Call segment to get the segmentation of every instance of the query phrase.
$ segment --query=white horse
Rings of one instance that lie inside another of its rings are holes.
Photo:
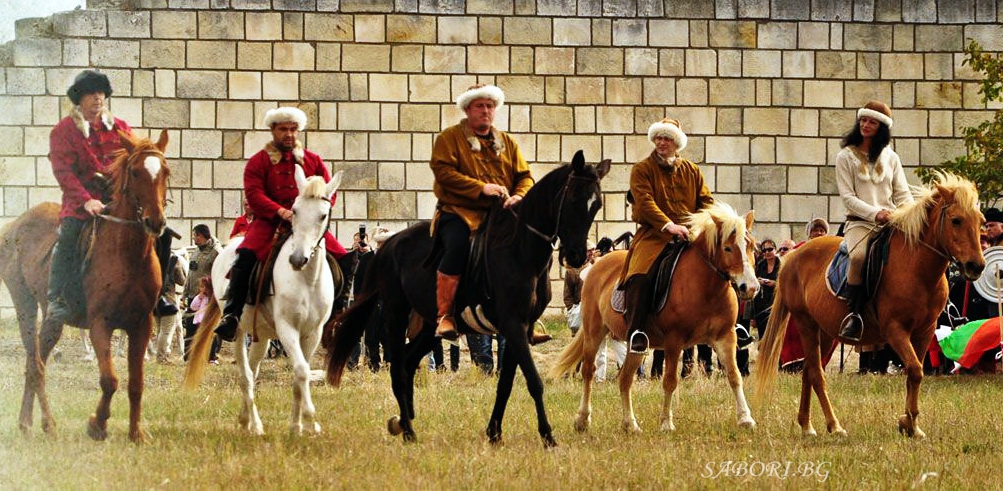
[[[254,398],[254,385],[260,365],[271,339],[279,339],[288,354],[294,372],[293,389],[293,406],[289,430],[294,434],[302,434],[305,420],[307,431],[318,433],[322,430],[315,419],[315,410],[310,394],[310,360],[319,344],[322,328],[333,307],[336,291],[332,272],[325,257],[324,238],[330,220],[331,198],[340,184],[343,172],[337,172],[327,185],[319,175],[306,179],[301,168],[296,165],[295,178],[300,193],[293,206],[292,235],[277,253],[273,273],[273,295],[265,298],[256,306],[246,305],[237,333],[236,356],[244,402],[239,421],[243,428],[256,436],[264,433]],[[185,388],[196,388],[204,374],[214,329],[219,324],[221,299],[228,286],[227,272],[236,257],[236,250],[243,238],[237,238],[230,242],[217,257],[212,272],[214,293],[194,340],[185,375]],[[249,355],[244,338],[244,333],[254,333]]]

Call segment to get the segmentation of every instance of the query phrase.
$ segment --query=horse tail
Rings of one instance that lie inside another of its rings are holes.
[[[790,313],[783,299],[783,288],[778,286],[775,292],[766,334],[760,342],[759,347],[759,358],[756,371],[756,396],[760,399],[766,395],[774,386],[779,369],[779,360],[786,332],[789,325]]]
[[[212,295],[207,302],[205,314],[196,333],[189,349],[183,384],[184,388],[190,390],[197,388],[204,376],[216,328],[220,321],[222,314],[216,297]]]
[[[337,319],[336,326],[325,344],[328,353],[327,360],[327,381],[334,387],[339,386],[347,363],[354,349],[362,337],[368,322],[379,303],[380,299],[378,291],[373,291],[357,301]]]
[[[573,371],[579,362],[583,360],[586,348],[585,337],[585,329],[581,329],[579,333],[573,338],[571,342],[562,352],[558,360],[548,373],[549,377],[556,379],[565,375]]]

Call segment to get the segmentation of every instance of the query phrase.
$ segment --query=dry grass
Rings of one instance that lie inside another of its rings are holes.
[[[923,441],[908,440],[897,433],[896,419],[904,400],[904,377],[829,374],[834,407],[851,436],[801,439],[795,422],[799,378],[783,375],[770,401],[750,401],[759,426],[752,432],[737,430],[732,395],[721,376],[685,380],[676,396],[676,433],[658,432],[661,384],[643,380],[635,388],[635,408],[644,433],[627,437],[620,429],[619,397],[614,383],[600,384],[593,397],[593,425],[588,433],[577,434],[570,425],[581,393],[579,380],[547,381],[545,398],[559,447],[545,451],[537,434],[533,409],[522,379],[518,379],[506,416],[504,446],[491,447],[483,434],[494,398],[494,381],[469,368],[468,358],[458,374],[422,374],[416,396],[418,444],[406,445],[386,433],[385,420],[396,411],[387,373],[350,372],[342,389],[314,385],[314,398],[324,433],[315,437],[289,437],[286,432],[290,400],[289,372],[284,362],[265,361],[257,398],[267,434],[259,438],[244,435],[235,424],[239,406],[235,370],[227,363],[213,368],[200,390],[189,393],[178,390],[183,367],[148,364],[143,420],[154,441],[140,447],[127,441],[127,398],[123,389],[115,396],[107,443],[92,442],[84,433],[85,418],[93,411],[98,395],[96,365],[80,360],[80,350],[67,334],[61,344],[62,361],[50,364],[49,392],[59,426],[57,435],[46,436],[36,426],[32,439],[21,438],[16,425],[23,380],[23,355],[14,325],[7,321],[0,323],[0,484],[3,489],[199,489],[203,488],[500,489],[733,488],[786,488],[903,489],[915,486],[947,489],[998,488],[1002,426],[996,412],[1002,390],[998,376],[926,378],[923,388],[921,425],[930,437]],[[709,478],[728,462],[759,466],[773,462],[791,465],[785,480],[775,476],[725,475]],[[567,341],[567,331],[537,352],[543,370]],[[821,465],[826,478],[799,476],[798,465]],[[824,433],[824,424],[816,407],[814,422]]]

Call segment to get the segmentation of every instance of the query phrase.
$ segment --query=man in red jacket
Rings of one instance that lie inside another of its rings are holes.
[[[271,249],[273,236],[280,225],[291,220],[293,213],[291,208],[299,192],[294,177],[295,166],[301,166],[306,176],[323,176],[326,182],[330,180],[330,174],[319,155],[305,149],[298,139],[299,133],[307,125],[307,116],[299,108],[281,107],[267,111],[264,122],[270,129],[273,139],[260,151],[249,159],[244,169],[244,188],[246,200],[256,217],[247,228],[244,239],[237,252],[237,258],[230,272],[230,283],[223,312],[224,316],[216,332],[223,340],[231,341],[235,338],[236,332],[246,299],[251,271],[256,261],[265,261]],[[345,258],[351,259],[344,248],[328,231],[325,236],[325,243],[328,253],[336,259],[345,279],[341,292],[348,292],[353,272]],[[343,294],[337,296],[335,310],[345,303]],[[332,271],[337,278],[338,272]]]

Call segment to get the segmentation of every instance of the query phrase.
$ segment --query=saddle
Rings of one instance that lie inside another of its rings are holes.
[[[868,252],[863,265],[863,281],[867,298],[873,298],[880,283],[883,267],[888,263],[890,239],[893,228],[887,227],[868,240]],[[847,279],[849,264],[849,258],[847,244],[843,241],[830,263],[826,271],[826,283],[829,290],[833,295],[842,300],[847,300]]]
[[[667,301],[675,270],[682,252],[691,244],[687,241],[678,240],[668,243],[660,253],[647,274],[652,286],[651,308],[653,313],[660,312]],[[611,299],[611,306],[614,311],[622,314],[626,310],[624,290],[625,285],[617,284],[614,289]]]
[[[258,261],[253,268],[250,278],[248,292],[248,297],[245,302],[249,305],[256,305],[269,296],[274,294],[273,287],[273,274],[276,257],[284,244],[292,235],[292,231],[287,227],[282,226],[277,229],[273,239],[273,243],[266,261],[262,262]]]

